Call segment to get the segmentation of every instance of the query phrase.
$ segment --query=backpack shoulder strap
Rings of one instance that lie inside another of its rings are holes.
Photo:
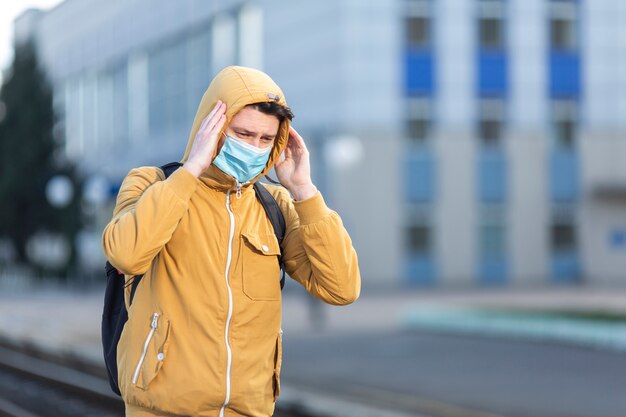
[[[174,172],[183,165],[179,162],[171,162],[169,163],[164,165],[160,167],[162,171],[163,171],[166,179]]]
[[[253,185],[255,192],[257,198],[263,207],[272,225],[279,244],[282,248],[282,244],[286,231],[286,224],[284,216],[277,202],[267,188],[257,181]],[[284,263],[281,255],[279,258],[279,263],[282,270],[282,273],[280,281],[281,290],[283,289],[285,282],[285,274]]]
[[[277,202],[267,188],[257,181],[253,186],[255,190],[257,199],[259,200],[271,222],[279,244],[281,246],[286,230],[286,225],[284,216]]]

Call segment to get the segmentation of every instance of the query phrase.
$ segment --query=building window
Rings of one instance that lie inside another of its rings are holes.
[[[554,146],[559,149],[571,149],[575,146],[578,128],[577,103],[571,100],[557,100],[553,102],[552,111],[552,133]]]
[[[408,209],[404,239],[404,246],[406,258],[406,273],[410,284],[427,285],[431,285],[435,284],[437,272],[434,250],[434,229],[432,220],[433,208],[430,204],[419,203],[409,205]]]
[[[426,254],[430,253],[431,243],[431,229],[429,225],[425,224],[416,224],[410,225],[407,229],[407,248],[410,253],[422,254]]]
[[[201,31],[191,34],[186,41],[187,59],[186,72],[187,101],[186,112],[186,120],[193,120],[203,94],[211,80],[211,73],[208,69],[212,68],[211,64],[212,30],[210,27],[204,27]]]
[[[554,252],[566,252],[575,250],[577,245],[576,232],[576,226],[572,223],[556,223],[551,226],[551,243]]]
[[[553,50],[571,51],[576,50],[578,46],[577,25],[577,5],[575,0],[552,0],[550,4],[550,45]]]
[[[478,133],[481,144],[486,147],[497,147],[501,145],[504,127],[504,104],[502,99],[483,99],[480,103],[480,112],[478,126]]]
[[[430,2],[429,0],[413,0],[408,3],[408,9],[406,25],[406,39],[409,47],[422,48],[426,48],[430,47],[432,43],[431,34],[432,32]]]
[[[148,60],[149,122],[149,130],[151,135],[176,132],[180,131],[188,123],[186,108],[186,93],[187,62],[186,39],[169,45],[163,45],[153,51]]]
[[[505,229],[504,225],[500,224],[482,224],[480,232],[480,246],[482,258],[492,259],[496,258],[497,259],[503,258],[505,255],[506,242]]]
[[[432,120],[431,119],[431,100],[428,98],[409,98],[408,136],[412,143],[419,145],[424,145],[431,135]]]
[[[479,41],[481,49],[503,49],[505,44],[504,25],[504,6],[502,0],[479,0]]]
[[[580,260],[578,254],[578,235],[576,213],[576,206],[571,204],[559,204],[552,207],[552,223],[550,226],[549,233],[551,252],[551,266],[552,278],[558,281],[565,282],[571,282],[579,279],[581,270]]]
[[[481,282],[487,284],[505,283],[508,275],[507,248],[507,233],[505,212],[506,208],[500,204],[484,204],[480,206],[480,215],[478,235],[479,239],[478,244],[478,275]]]

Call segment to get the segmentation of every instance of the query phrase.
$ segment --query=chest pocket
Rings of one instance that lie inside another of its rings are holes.
[[[280,284],[280,271],[279,262],[280,248],[277,240],[275,234],[266,234],[244,233],[242,235],[241,249],[242,257],[243,292],[252,300],[280,300],[281,293]]]

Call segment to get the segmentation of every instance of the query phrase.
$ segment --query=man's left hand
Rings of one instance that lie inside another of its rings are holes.
[[[299,201],[308,199],[317,193],[317,189],[311,180],[309,152],[302,138],[293,127],[290,127],[288,142],[284,152],[284,158],[277,161],[274,168],[279,181],[290,191],[295,200]]]

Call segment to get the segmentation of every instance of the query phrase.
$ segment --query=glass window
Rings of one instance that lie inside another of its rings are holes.
[[[116,145],[128,143],[128,135],[129,131],[128,126],[128,85],[127,66],[126,62],[123,62],[113,70],[112,74],[113,90],[113,140]]]
[[[552,131],[554,146],[561,149],[569,149],[575,147],[578,130],[577,103],[571,100],[558,100],[553,102],[552,111]]]
[[[571,148],[574,146],[576,126],[574,121],[570,120],[561,120],[555,122],[554,129],[554,133],[557,146],[563,148]]]
[[[409,139],[414,143],[420,145],[424,144],[431,137],[431,126],[432,122],[431,117],[431,100],[428,98],[411,98],[409,101],[408,133]]]
[[[551,226],[551,241],[552,247],[554,251],[570,251],[575,249],[577,241],[576,236],[576,227],[574,223],[556,223]]]
[[[108,147],[112,145],[113,137],[114,115],[113,100],[114,91],[113,90],[114,86],[113,81],[113,77],[109,71],[104,71],[98,75],[98,96],[97,115],[98,134],[104,147]]]
[[[164,132],[170,132],[185,125],[187,112],[186,99],[187,90],[186,83],[186,41],[181,41],[161,48],[152,53],[149,58],[148,76],[149,80],[149,124],[151,133]]]
[[[493,258],[494,257],[504,257],[506,244],[505,235],[505,227],[501,224],[482,224],[480,231],[480,242],[481,254],[485,257]]]
[[[487,49],[495,49],[503,47],[503,42],[502,29],[503,23],[501,19],[493,18],[480,18],[480,44],[482,48]]]
[[[487,147],[493,147],[500,146],[502,141],[504,126],[504,102],[500,99],[483,99],[480,103],[480,111],[478,125],[478,133],[481,144]]]
[[[187,86],[188,90],[187,95],[187,120],[193,120],[201,99],[211,80],[211,29],[209,28],[189,37],[187,41]]]
[[[576,48],[576,34],[575,23],[569,20],[555,19],[551,19],[550,26],[550,36],[551,46],[553,49],[564,50],[572,50]]]
[[[489,147],[494,147],[500,145],[502,127],[500,120],[481,120],[479,128],[480,132],[480,136],[482,144]]]
[[[426,47],[430,45],[430,18],[425,16],[412,16],[407,19],[407,41],[410,47]]]
[[[65,97],[64,102],[65,105],[63,114],[65,119],[65,153],[67,158],[71,159],[79,157],[81,152],[80,141],[80,102],[79,79],[69,79],[64,86],[64,93]]]
[[[478,23],[479,29],[479,41],[481,49],[500,49],[504,47],[505,40],[504,27],[504,6],[502,0],[479,0],[479,19]]]
[[[407,228],[407,244],[409,252],[414,253],[429,253],[431,246],[431,228],[426,224],[419,224],[415,225],[412,225]]]
[[[429,0],[414,0],[409,3],[406,24],[406,39],[409,47],[425,48],[430,46],[432,42],[431,35],[432,28],[431,25],[431,6]]]
[[[550,6],[550,44],[552,49],[563,50],[573,50],[577,48],[578,41],[577,36],[577,5],[575,1],[571,0],[552,0]]]

